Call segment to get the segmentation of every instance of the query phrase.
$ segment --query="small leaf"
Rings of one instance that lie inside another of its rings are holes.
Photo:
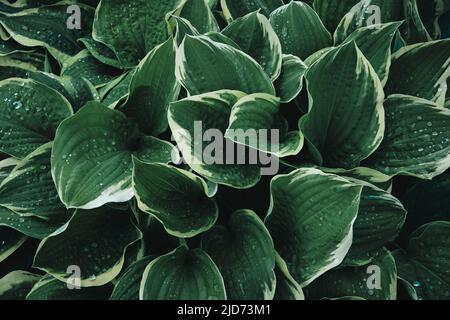
[[[175,10],[175,14],[182,18],[187,20],[202,34],[212,31],[220,31],[218,24],[213,14],[206,1],[207,0],[184,0],[179,7]]]
[[[6,259],[18,249],[22,246],[22,245],[28,238],[16,230],[10,228],[4,227],[0,227],[0,263]]]
[[[277,94],[280,98],[280,103],[288,103],[295,99],[301,91],[303,87],[303,79],[308,67],[301,59],[293,55],[283,55],[281,73],[279,77],[275,82]]]
[[[261,151],[273,154],[279,157],[284,157],[298,154],[303,146],[303,135],[298,131],[288,132],[288,125],[287,121],[281,114],[279,108],[280,108],[279,99],[273,96],[265,94],[252,94],[242,98],[233,106],[230,117],[230,123],[226,132],[225,137],[239,144],[245,145]]]
[[[202,247],[211,257],[218,267],[223,277],[228,298],[232,300],[270,300],[274,297],[276,280],[274,271],[275,263],[275,252],[270,234],[258,216],[252,210],[242,210],[234,212],[226,226],[216,226],[208,232],[202,236]]]
[[[218,208],[215,202],[207,196],[207,186],[203,179],[183,170],[161,164],[148,164],[135,159],[134,161],[133,184],[139,208],[143,211],[153,215],[162,223],[169,234],[179,237],[189,238],[197,235],[211,228],[217,219],[218,215]]]
[[[60,221],[69,218],[68,212],[60,200],[53,181],[51,173],[51,157],[52,143],[47,143],[37,149],[22,160],[17,165],[7,178],[0,184],[0,205],[9,209],[23,216],[35,216],[46,220],[55,219]]]
[[[283,53],[295,55],[301,59],[305,59],[318,50],[328,47],[332,44],[332,39],[330,34],[325,28],[316,12],[310,6],[303,2],[299,1],[293,1],[275,10],[270,16],[270,22],[279,38],[283,49]]]
[[[38,282],[41,277],[40,275],[33,274],[26,271],[17,270],[9,273],[0,279],[0,300],[24,300],[26,296],[36,282]]]
[[[0,121],[1,125],[0,134],[0,151],[18,158],[23,158],[40,146],[54,139],[55,132],[60,122],[72,114],[72,110],[68,101],[61,95],[57,92],[43,85],[31,80],[17,79],[9,79],[0,82]]]
[[[258,12],[254,12],[246,15],[235,20],[221,32],[237,43],[242,50],[256,60],[263,68],[269,77],[273,80],[277,79],[281,72],[282,58],[282,51],[280,42],[268,19],[263,15]]]
[[[189,249],[183,246],[170,253],[159,257],[149,263],[144,272],[140,290],[140,300],[225,300],[226,296],[223,279],[217,267],[208,255],[202,249]],[[179,286],[182,280],[183,285]]]
[[[447,88],[447,79],[450,74],[450,58],[448,53],[450,50],[450,39],[422,43],[406,47],[401,49],[394,54],[388,83],[386,85],[386,92],[390,94],[400,94],[411,95],[433,101],[442,106],[444,105]]]
[[[396,300],[397,294],[397,271],[395,261],[390,252],[385,249],[381,249],[376,257],[371,264],[359,267],[348,267],[331,270],[319,278],[306,288],[305,292],[307,299],[314,299],[326,297],[329,298],[336,298],[348,296],[357,296],[369,300]]]
[[[45,271],[61,281],[65,281],[74,275],[66,271],[71,266],[78,266],[81,272],[80,279],[80,285],[84,287],[101,286],[109,282],[117,276],[122,268],[124,261],[124,255],[127,247],[141,238],[143,234],[131,223],[129,211],[117,210],[105,207],[89,211],[77,210],[68,223],[40,243],[36,253],[33,266]]]
[[[260,170],[257,165],[247,164],[238,164],[235,158],[227,159],[226,150],[235,149],[235,144],[223,138],[228,125],[232,107],[245,94],[239,91],[223,90],[196,96],[192,96],[171,104],[168,112],[169,123],[172,133],[183,156],[183,160],[196,172],[213,182],[241,189],[253,187],[260,180]],[[208,137],[208,129],[212,136]]]
[[[430,300],[448,300],[450,293],[450,258],[448,249],[449,247],[450,222],[438,221],[424,225],[416,230],[410,237],[405,251],[397,250],[394,255],[397,265],[399,278],[407,282],[414,298]]]
[[[227,21],[232,21],[230,20],[236,19],[254,11],[259,10],[267,17],[269,17],[270,13],[277,8],[283,5],[283,0],[257,0],[253,1],[237,0],[220,0],[221,7],[224,15]]]

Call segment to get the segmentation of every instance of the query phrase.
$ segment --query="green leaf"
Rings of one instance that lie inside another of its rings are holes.
[[[61,281],[71,280],[74,275],[66,270],[71,266],[79,266],[81,273],[79,281],[82,287],[101,286],[109,282],[117,276],[122,268],[124,261],[124,255],[127,247],[141,238],[142,234],[132,223],[129,211],[117,210],[106,207],[89,211],[80,210],[76,211],[68,223],[40,243],[35,256],[33,267],[43,270]]]
[[[238,91],[223,90],[187,98],[171,104],[168,112],[169,123],[173,136],[183,156],[184,161],[196,172],[213,182],[241,189],[253,187],[260,180],[260,170],[257,165],[247,164],[237,164],[233,157],[233,163],[227,162],[227,156],[221,151],[233,148],[234,151],[234,145],[231,141],[222,139],[228,126],[232,106],[246,94]],[[220,137],[205,138],[205,133],[210,129],[216,129]],[[198,141],[205,141],[199,145]]]
[[[107,286],[86,288],[79,288],[69,289],[67,283],[59,280],[50,276],[46,276],[39,280],[25,298],[28,300],[81,300],[85,301],[88,300],[103,300],[108,298],[111,289]]]
[[[14,40],[23,45],[28,47],[43,46],[60,62],[62,62],[71,56],[73,56],[81,50],[81,44],[76,40],[90,33],[94,12],[91,7],[79,4],[82,16],[80,29],[71,29],[67,27],[67,20],[69,16],[67,13],[68,4],[62,3],[48,6],[26,9],[14,14],[6,14],[0,13],[0,23],[11,36]]]
[[[283,6],[271,13],[270,18],[270,22],[279,38],[283,49],[283,53],[295,55],[301,59],[305,59],[318,50],[328,47],[332,44],[332,39],[330,34],[325,28],[316,12],[310,6],[303,2],[299,1],[291,1],[290,3]]]
[[[397,237],[405,221],[407,213],[402,204],[399,200],[387,192],[367,183],[355,181],[363,186],[360,202],[358,215],[353,227],[353,240],[352,245],[343,263],[344,265],[359,266],[369,263],[380,249],[390,242],[394,241]]]
[[[97,8],[93,28],[93,36],[94,40],[104,43],[109,47],[114,50],[122,66],[128,68],[135,66],[157,45],[163,42],[169,37],[165,19],[167,13],[176,8],[181,0],[154,1],[140,0],[126,0],[118,2],[114,0],[102,0]]]
[[[248,93],[256,93],[260,92],[275,95],[275,90],[271,81],[262,68],[253,58],[229,45],[213,41],[205,36],[186,36],[178,50],[176,60],[177,61],[176,74],[178,80],[191,95],[195,95],[223,89],[238,90]],[[208,61],[207,65],[204,61]]]
[[[142,280],[140,290],[140,300],[225,300],[226,296],[224,282],[217,267],[208,255],[202,249],[189,249],[185,246],[181,246],[168,254],[159,257],[152,261],[145,269]]]
[[[32,216],[22,216],[4,207],[0,206],[0,226],[8,227],[17,231],[27,236],[37,239],[42,239],[46,237],[57,230],[62,224],[54,222],[49,222],[39,218]]]
[[[50,73],[40,72],[29,72],[28,75],[31,79],[45,85],[50,88],[55,90],[64,96],[68,100],[75,112],[77,111],[88,102],[94,100],[99,100],[99,96],[98,93],[92,84],[86,79],[75,77],[68,77],[66,76],[60,77]]]
[[[390,94],[403,94],[415,96],[433,101],[442,106],[444,105],[447,88],[447,79],[450,75],[450,58],[448,54],[450,50],[450,39],[442,40],[408,46],[399,50],[394,54],[388,83],[386,85],[386,92]]]
[[[86,48],[96,59],[105,64],[116,68],[120,68],[122,67],[114,51],[104,44],[100,42],[96,41],[92,38],[92,35],[88,35],[87,37],[79,39],[83,44]]]
[[[423,226],[418,229],[412,234],[406,247],[406,251],[397,250],[394,254],[397,265],[399,278],[407,282],[413,294],[412,299],[415,295],[421,300],[448,300],[450,295],[450,258],[448,249],[449,247],[450,222],[437,221]]]
[[[68,101],[61,95],[57,92],[43,85],[31,80],[19,79],[9,79],[0,82],[0,121],[1,125],[0,134],[0,151],[18,158],[23,158],[40,146],[52,140],[53,140],[56,129],[62,120],[68,117],[72,114],[72,109]]]
[[[27,239],[27,237],[13,229],[4,227],[0,227],[0,263],[6,259],[18,249]]]
[[[303,146],[303,135],[298,131],[294,131],[288,132],[288,121],[280,114],[280,108],[279,99],[273,96],[266,94],[252,94],[242,98],[233,106],[230,117],[230,122],[225,135],[226,138],[240,144],[248,146],[261,151],[273,154],[279,157],[284,157],[298,154]]]
[[[368,0],[362,0],[355,5],[342,19],[336,29],[334,36],[334,41],[336,45],[341,44],[348,36],[359,28],[364,27],[369,27],[372,25],[382,23],[387,23],[395,21],[399,21],[404,19],[403,4],[404,1],[369,0]]]
[[[223,34],[227,36],[239,45],[242,50],[256,60],[263,68],[269,77],[273,80],[277,79],[280,75],[282,62],[282,51],[280,42],[268,19],[263,15],[258,12],[253,12],[235,20],[227,27],[223,30]]]
[[[271,205],[265,221],[274,241],[276,250],[286,262],[289,271],[296,281],[303,287],[307,285],[322,274],[336,266],[342,262],[352,243],[352,229],[357,214],[362,187],[352,183],[345,179],[338,176],[324,173],[319,170],[311,168],[301,168],[287,175],[279,175],[271,181]]]
[[[134,119],[139,125],[141,131],[147,134],[156,136],[166,131],[168,127],[167,116],[167,111],[170,102],[175,101],[179,95],[180,87],[175,78],[175,47],[172,38],[154,49],[142,60],[133,76],[129,89],[129,95],[128,99],[121,109],[128,117]]]
[[[108,83],[119,76],[121,71],[101,63],[89,53],[87,49],[81,51],[76,55],[68,59],[63,63],[63,67],[61,71],[61,76],[70,76],[76,78],[84,78],[91,82],[95,87],[100,87]]]
[[[402,235],[409,236],[412,231],[425,224],[436,220],[450,221],[450,197],[447,196],[450,194],[450,171],[447,171],[431,180],[418,183],[408,190],[401,200],[408,212],[408,218],[405,225],[402,230]]]
[[[275,264],[275,252],[272,240],[270,235],[264,224],[256,214],[250,210],[239,210],[232,214],[226,226],[216,226],[207,233],[202,236],[202,247],[211,257],[218,267],[224,279],[228,299],[235,300],[270,300],[274,298],[276,282],[274,270]]]
[[[187,20],[202,34],[212,31],[220,31],[218,24],[206,0],[183,0],[179,7],[176,9],[175,14],[176,15]]]
[[[314,10],[317,12],[328,31],[333,32],[337,27],[342,18],[349,12],[351,8],[359,2],[359,0],[341,0],[337,1],[331,0],[314,0]]]
[[[143,211],[153,215],[162,223],[169,234],[179,237],[188,238],[195,236],[210,229],[216,221],[218,216],[218,207],[214,200],[207,197],[207,184],[200,178],[187,171],[161,164],[147,164],[136,159],[134,161],[133,184],[139,208]]]
[[[362,27],[356,30],[345,39],[344,44],[354,41],[358,47],[371,64],[377,73],[383,85],[384,86],[388,80],[389,71],[391,63],[391,45],[397,29],[402,24],[398,22],[391,23],[373,25],[366,27]]]
[[[361,297],[367,300],[396,300],[397,294],[397,271],[395,261],[390,252],[383,248],[370,265],[358,267],[346,267],[329,271],[319,278],[306,288],[305,294],[308,299],[316,299],[325,297],[330,298],[336,298],[348,296],[356,296]]]
[[[381,83],[373,68],[358,48],[353,41],[344,45],[331,50],[323,57],[309,68],[306,76],[310,98],[309,113],[300,119],[300,127],[309,145],[312,149],[315,159],[319,164],[331,167],[352,168],[357,167],[361,161],[373,153],[380,145],[384,132],[384,114],[383,103],[384,95]]]
[[[9,273],[0,279],[0,300],[24,300],[26,296],[36,282],[38,282],[41,276],[34,274],[30,273],[26,271],[17,270]]]
[[[114,289],[110,298],[110,300],[139,300],[139,294],[140,286],[143,274],[145,269],[150,262],[155,259],[155,256],[147,256],[135,262],[128,267],[120,277],[115,285]]]
[[[6,177],[8,177],[11,172],[14,168],[20,161],[20,160],[10,157],[12,158],[7,158],[3,160],[0,161],[0,185]]]
[[[177,16],[173,16],[170,21],[175,24],[175,31],[174,40],[177,47],[180,46],[186,35],[199,36],[200,34],[196,28],[187,20],[183,18]]]
[[[103,98],[101,102],[111,108],[115,108],[120,102],[128,97],[129,91],[129,87],[131,83],[135,70],[135,69],[125,73],[120,77],[114,81],[102,88]]]
[[[444,172],[450,165],[450,110],[440,107],[436,104],[420,98],[402,95],[392,95],[386,99],[384,105],[386,112],[386,130],[385,137],[379,149],[366,161],[365,165],[392,176],[401,174],[414,176],[426,179],[430,179]]]
[[[29,53],[19,52],[10,54],[5,56],[0,56],[0,65],[2,70],[5,70],[6,75],[1,74],[0,78],[2,80],[13,77],[22,77],[27,78],[27,73],[23,71],[45,71],[47,66],[48,62],[46,54],[39,51]],[[10,68],[20,69],[15,71],[17,74],[10,73],[10,75],[6,74]]]
[[[33,216],[48,220],[63,220],[68,218],[68,212],[60,200],[53,181],[51,173],[51,157],[52,143],[47,143],[34,151],[17,164],[10,174],[0,185],[0,205],[9,209],[23,216]]]
[[[279,7],[283,5],[283,0],[257,0],[253,1],[237,0],[220,0],[221,7],[226,20],[231,21],[238,18],[243,16],[251,12],[258,10],[267,17],[269,16],[272,11]]]
[[[62,123],[58,129],[52,152],[52,173],[61,201],[69,208],[91,209],[99,207],[108,202],[126,202],[134,196],[131,184],[132,166],[132,156],[134,155],[145,161],[170,162],[173,146],[166,142],[149,136],[144,136],[138,132],[137,124],[130,122],[122,112],[116,110],[112,110],[97,102],[90,102],[76,114]]]
[[[280,98],[280,103],[288,103],[295,99],[301,91],[303,87],[303,79],[305,74],[307,70],[307,65],[299,58],[293,55],[287,54],[289,55],[283,55],[282,62],[282,66],[280,75],[275,82],[275,86],[277,94]]]
[[[274,300],[305,300],[304,294],[302,289],[300,285],[295,280],[291,275],[285,262],[277,253],[276,256],[276,266],[275,270],[276,280],[276,289],[275,293]]]

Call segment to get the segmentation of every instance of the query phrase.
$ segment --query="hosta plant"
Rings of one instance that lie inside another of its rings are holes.
[[[155,0],[13,1],[0,0],[0,299],[105,299],[120,300],[197,299],[264,300],[343,299],[450,299],[450,107],[447,86],[450,73],[449,0],[319,0],[309,1],[265,0]]]

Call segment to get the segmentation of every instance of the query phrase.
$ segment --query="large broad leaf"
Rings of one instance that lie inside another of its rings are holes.
[[[137,261],[129,266],[120,277],[115,285],[114,289],[110,298],[112,300],[138,300],[141,281],[145,269],[150,262],[155,259],[155,256],[147,256]]]
[[[199,32],[203,34],[212,31],[220,31],[218,24],[206,0],[183,0],[180,6],[175,10],[174,14],[189,21]]]
[[[403,5],[404,1],[368,0],[362,0],[355,5],[342,19],[336,29],[334,36],[335,44],[340,44],[353,32],[359,28],[364,27],[369,27],[376,24],[393,22],[402,20],[404,18]]]
[[[314,0],[314,8],[316,12],[317,12],[328,31],[333,32],[337,27],[344,15],[348,13],[353,6],[359,2],[359,0],[341,0],[337,1],[333,0]]]
[[[275,80],[280,75],[282,62],[282,51],[280,42],[268,19],[263,15],[258,12],[253,12],[243,17],[239,18],[234,21],[226,28],[222,32],[238,44],[242,50],[248,54],[260,64],[272,80]]]
[[[355,181],[363,186],[358,214],[357,218],[353,226],[353,240],[352,245],[344,261],[344,265],[354,265],[352,266],[364,265],[370,262],[380,249],[390,242],[396,239],[405,221],[407,213],[402,204],[399,200],[390,194],[370,184],[359,181]]]
[[[218,267],[223,277],[228,298],[232,300],[269,300],[274,297],[276,280],[274,271],[275,263],[275,252],[272,240],[270,235],[264,224],[256,214],[250,210],[241,210],[233,213],[226,226],[216,226],[202,237],[202,247],[211,257]]]
[[[276,266],[275,270],[276,280],[276,289],[275,293],[274,300],[305,300],[303,291],[301,287],[290,274],[287,266],[284,260],[277,254],[276,257]]]
[[[83,47],[77,40],[91,32],[92,21],[94,13],[91,7],[79,4],[81,16],[81,29],[67,28],[67,21],[69,17],[67,10],[68,4],[61,3],[55,5],[29,9],[10,15],[0,13],[0,24],[5,28],[15,41],[23,45],[31,47],[40,46],[46,47],[49,51],[58,61],[62,62],[71,56],[74,56]]]
[[[283,55],[281,73],[279,77],[275,82],[276,91],[281,103],[288,103],[295,99],[302,89],[303,85],[303,79],[305,74],[307,70],[307,65],[299,58],[293,55]]]
[[[224,16],[227,21],[231,21],[247,14],[254,11],[259,10],[266,16],[269,17],[270,13],[277,8],[283,5],[283,0],[257,0],[253,1],[239,0],[220,0],[221,7],[223,11]]]
[[[124,255],[127,247],[141,238],[142,234],[132,223],[129,211],[120,210],[104,207],[99,209],[88,211],[78,210],[67,224],[42,241],[37,250],[33,266],[45,271],[61,281],[71,281],[76,275],[69,272],[71,266],[78,266],[80,270],[80,285],[83,287],[100,286],[109,282],[117,276],[122,268],[124,261]]]
[[[18,249],[28,238],[16,230],[10,228],[4,227],[0,227],[0,263],[6,259]]]
[[[123,1],[109,0],[102,0],[97,8],[93,29],[93,36],[94,40],[102,42],[106,44],[114,50],[119,60],[124,67],[132,67],[138,64],[141,59],[157,45],[168,39],[168,32],[165,18],[167,13],[175,9],[182,0],[153,1],[141,0],[127,0]]]
[[[354,43],[354,41],[331,50],[323,57],[309,68],[306,76],[310,98],[309,113],[300,120],[300,127],[306,138],[317,162],[326,166],[333,167],[353,168],[358,166],[362,160],[366,158],[374,152],[380,144],[384,133],[384,114],[383,103],[384,95],[381,83],[374,69]]]
[[[291,1],[290,3],[279,8],[270,14],[270,21],[274,29],[280,40],[284,54],[293,54],[301,59],[305,59],[315,52],[323,48],[328,47],[332,44],[332,39],[330,34],[325,28],[316,12],[310,6],[303,2],[299,1]]]
[[[0,226],[8,227],[17,231],[27,236],[38,239],[42,239],[46,237],[57,230],[61,225],[61,223],[53,222],[49,222],[39,218],[31,216],[21,216],[14,212],[4,207],[0,206]]]
[[[281,115],[279,98],[266,94],[252,94],[242,98],[233,106],[230,118],[230,122],[226,132],[225,137],[237,143],[248,146],[261,151],[270,153],[280,157],[284,157],[298,154],[303,146],[303,135],[298,131],[288,132],[288,121]]]
[[[447,88],[447,79],[450,75],[450,58],[448,52],[450,52],[450,39],[417,44],[403,48],[394,54],[390,73],[389,80],[386,86],[386,92],[392,94],[404,94],[411,95],[433,101],[442,106],[444,105]]]
[[[450,165],[450,110],[443,108],[427,100],[410,96],[400,95],[393,95],[388,97],[384,104],[386,111],[386,132],[385,137],[379,149],[365,162],[366,166],[373,168],[391,176],[399,174],[413,175],[422,178],[430,179],[444,172]]]
[[[0,82],[0,151],[18,158],[23,158],[40,146],[54,139],[55,132],[60,122],[72,114],[72,110],[68,101],[61,95],[57,92],[43,85],[31,80],[17,79],[9,79]]]
[[[57,301],[66,300],[104,300],[108,298],[111,290],[109,286],[82,288],[73,288],[69,289],[68,283],[57,279],[47,275],[37,282],[25,298],[28,300],[59,300]]]
[[[189,249],[185,246],[181,246],[171,253],[159,257],[151,262],[145,269],[140,289],[140,300],[222,300],[226,299],[224,283],[217,267],[208,255],[202,249]]]
[[[397,264],[399,278],[405,281],[409,288],[413,298],[431,300],[448,300],[450,295],[450,257],[448,249],[450,245],[450,222],[439,221],[424,225],[415,231],[410,238],[405,251],[399,250],[394,253]]]
[[[70,76],[76,78],[84,78],[90,81],[95,87],[100,87],[108,83],[119,76],[121,72],[119,69],[113,68],[109,66],[102,63],[92,56],[90,52],[86,49],[81,51],[75,56],[68,59],[63,63],[63,67],[61,71],[61,76]]]
[[[408,212],[408,218],[402,230],[402,236],[409,236],[411,232],[415,230],[422,225],[430,222],[439,220],[450,221],[450,197],[448,196],[450,193],[450,170],[429,181],[425,181],[418,183],[408,190],[401,200]]]
[[[325,272],[340,264],[351,246],[353,233],[352,228],[357,214],[362,187],[352,183],[345,179],[338,176],[324,173],[320,170],[309,168],[303,168],[286,175],[280,175],[274,178],[271,183],[271,206],[265,221],[273,238],[276,250],[285,261],[292,276],[304,287]]]
[[[383,85],[385,85],[388,79],[389,71],[391,63],[391,44],[397,30],[401,23],[397,22],[392,22],[394,23],[380,24],[360,28],[354,31],[343,43],[348,43],[354,40],[358,47],[371,64],[377,73]]]
[[[130,122],[122,112],[110,109],[97,102],[90,102],[76,114],[62,123],[58,129],[52,152],[52,173],[61,200],[69,208],[77,208],[90,209],[99,207],[108,202],[123,202],[132,198],[133,192],[131,184],[132,162],[132,154],[145,161],[170,162],[173,147],[168,143],[155,138],[140,134],[136,123]]]
[[[235,188],[248,188],[253,186],[260,180],[260,168],[255,164],[238,164],[235,158],[223,153],[223,150],[228,151],[236,149],[234,143],[223,138],[227,128],[232,107],[237,101],[246,94],[237,91],[224,90],[186,98],[170,105],[168,116],[170,128],[185,161],[193,170],[213,182],[231,186]]]
[[[53,181],[51,173],[51,157],[52,143],[47,143],[30,154],[17,164],[17,165],[7,178],[0,184],[0,205],[9,209],[21,215],[39,217],[48,220],[63,220],[69,218],[68,213],[66,209],[60,200]]]
[[[347,267],[329,271],[319,278],[306,288],[305,293],[307,299],[334,298],[356,296],[369,300],[396,300],[397,294],[397,271],[395,261],[390,252],[383,248],[378,254],[371,264],[359,267]]]
[[[161,164],[147,164],[136,159],[134,161],[133,184],[139,208],[143,211],[153,215],[162,223],[169,234],[179,237],[193,237],[211,228],[217,220],[218,214],[218,207],[214,200],[207,197],[207,186],[203,179],[187,171]]]
[[[133,76],[129,89],[129,97],[122,109],[127,116],[134,119],[139,125],[141,131],[147,134],[156,136],[166,131],[168,126],[167,119],[167,111],[169,103],[177,99],[180,90],[180,86],[177,82],[175,76],[175,47],[172,39],[169,39],[163,44],[155,48],[142,60]]]
[[[32,288],[36,282],[38,282],[41,277],[40,275],[33,274],[26,271],[17,270],[11,272],[0,279],[0,300],[23,300]]]
[[[187,90],[192,95],[200,94],[213,91],[225,89],[234,90],[239,90],[249,94],[261,92],[275,95],[275,90],[273,84],[262,68],[253,58],[229,45],[213,41],[205,36],[186,36],[180,47],[177,51],[177,62],[176,75],[178,80]]]

